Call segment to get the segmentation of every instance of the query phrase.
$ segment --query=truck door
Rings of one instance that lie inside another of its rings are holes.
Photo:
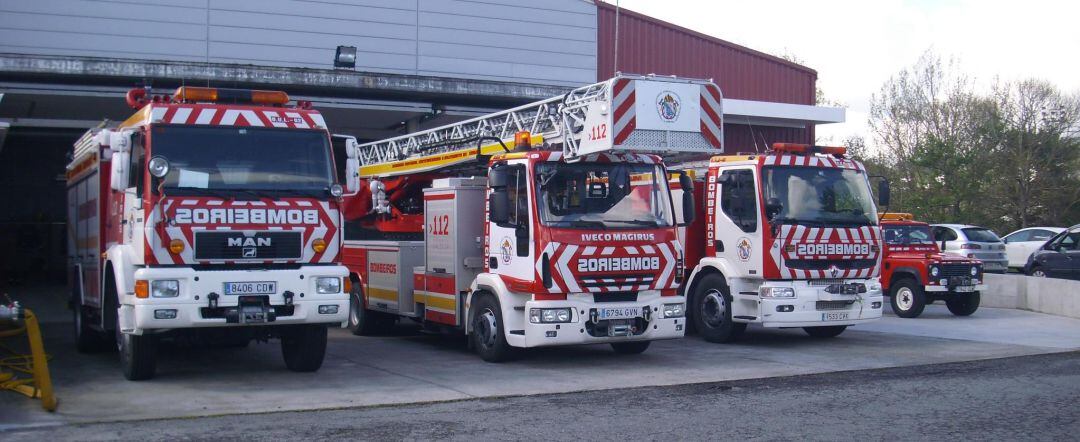
[[[534,279],[535,267],[533,246],[535,231],[530,203],[533,199],[528,172],[525,165],[504,166],[506,175],[506,189],[509,199],[507,220],[503,222],[491,222],[488,237],[488,262],[491,272],[502,275],[504,280],[508,285],[521,284],[531,284]]]
[[[744,276],[761,277],[763,245],[761,223],[759,212],[760,205],[755,172],[752,167],[723,170],[717,178],[718,191],[717,193],[719,210],[714,218],[716,237],[714,241],[716,256],[724,258]]]

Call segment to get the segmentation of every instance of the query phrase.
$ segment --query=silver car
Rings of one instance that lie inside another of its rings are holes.
[[[985,272],[1004,273],[1008,267],[1008,262],[1003,241],[991,230],[979,226],[956,224],[936,224],[931,226],[934,240],[943,252],[970,258],[980,259],[983,263]]]

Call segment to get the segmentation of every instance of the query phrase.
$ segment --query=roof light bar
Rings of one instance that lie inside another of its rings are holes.
[[[840,157],[846,155],[846,148],[839,146],[815,146],[807,144],[789,143],[773,143],[773,150],[777,152],[797,154],[812,154],[817,153],[834,155]]]
[[[282,91],[276,91],[241,89],[215,88],[183,86],[176,90],[172,97],[175,102],[183,103],[198,102],[244,102],[268,105],[286,105],[289,101],[288,95]]]

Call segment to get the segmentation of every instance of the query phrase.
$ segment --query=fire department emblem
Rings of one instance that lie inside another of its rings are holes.
[[[749,239],[744,237],[739,239],[737,243],[737,252],[739,259],[743,261],[747,261],[750,259],[752,252],[752,244]]]
[[[670,91],[662,91],[657,97],[656,101],[657,111],[662,120],[669,122],[673,122],[677,120],[679,116],[681,108],[681,101],[678,95]]]
[[[509,237],[504,237],[500,243],[500,249],[502,260],[504,264],[508,264],[511,262],[513,255],[513,244]]]
[[[840,270],[839,269],[836,265],[833,265],[829,267],[829,273],[831,278],[837,278],[839,274]]]

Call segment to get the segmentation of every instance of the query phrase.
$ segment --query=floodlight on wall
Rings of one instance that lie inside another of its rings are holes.
[[[357,48],[354,46],[338,46],[335,53],[334,63],[334,67],[339,68],[355,68]]]

